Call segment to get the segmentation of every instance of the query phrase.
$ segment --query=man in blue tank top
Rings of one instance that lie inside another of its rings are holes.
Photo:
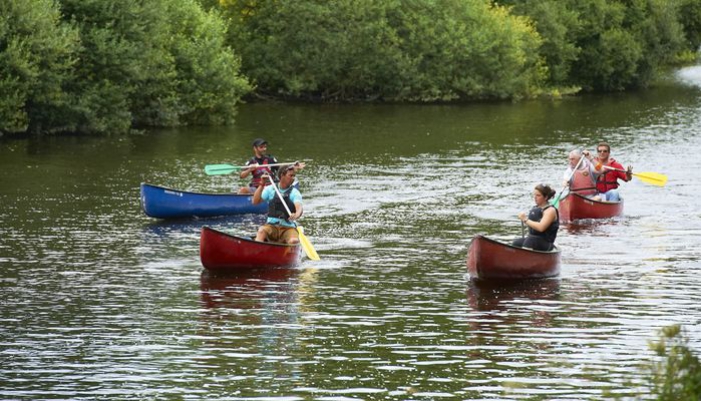
[[[288,244],[295,244],[299,243],[299,236],[296,227],[295,220],[299,219],[303,212],[302,196],[299,190],[293,185],[296,175],[296,169],[294,165],[289,165],[280,170],[279,189],[273,185],[264,186],[262,185],[256,189],[252,200],[253,204],[258,204],[262,202],[268,202],[268,216],[265,224],[259,228],[256,237],[256,241],[262,241],[276,242]],[[266,180],[270,181],[269,176],[264,176]],[[280,192],[279,196],[276,190],[277,188]]]

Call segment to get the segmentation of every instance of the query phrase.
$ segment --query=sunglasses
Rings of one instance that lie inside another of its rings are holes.
[[[609,153],[609,150],[605,149],[598,149],[596,150],[600,153]]]

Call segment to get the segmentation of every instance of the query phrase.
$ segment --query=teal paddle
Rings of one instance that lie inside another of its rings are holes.
[[[565,184],[560,192],[551,203],[555,208],[559,208],[559,203],[562,197],[562,195],[567,187]],[[572,177],[577,170],[580,164],[581,164],[585,157],[583,154],[577,164],[568,177],[566,181],[566,183],[570,183],[569,182],[572,178]]]
[[[224,175],[229,174],[243,170],[251,167],[254,165],[244,166],[236,166],[229,164],[212,164],[205,166],[205,173],[208,175]],[[292,162],[290,163],[280,163],[261,165],[257,166],[264,167],[274,167],[286,165],[292,165],[298,162]]]

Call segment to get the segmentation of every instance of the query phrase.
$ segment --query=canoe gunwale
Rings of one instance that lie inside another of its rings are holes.
[[[539,279],[550,278],[559,275],[561,260],[561,250],[556,245],[551,251],[541,251],[528,248],[519,247],[477,234],[471,241],[467,254],[466,265],[471,280],[480,281],[509,281]]]
[[[259,269],[291,268],[299,265],[302,253],[300,244],[287,244],[271,242],[260,242],[250,238],[242,237],[226,233],[207,226],[201,228],[200,241],[200,260],[204,268],[210,271],[223,272],[247,271]]]
[[[572,196],[577,197],[595,204],[608,205],[608,206],[613,205],[619,205],[623,203],[623,198],[619,201],[610,201],[596,200],[575,192],[570,192],[562,198],[561,201],[565,199],[570,196]]]
[[[233,215],[256,214],[264,214],[268,209],[267,203],[260,203],[256,205],[252,202],[253,194],[221,193],[205,193],[185,191],[141,182],[140,187],[140,194],[139,198],[141,209],[147,216],[160,219],[202,218]]]
[[[569,192],[566,196],[561,199],[558,210],[560,223],[566,223],[578,220],[597,219],[609,219],[623,214],[624,200],[612,202],[592,199],[582,194]]]
[[[228,237],[231,239],[239,240],[258,245],[262,245],[275,247],[292,248],[299,247],[299,244],[295,245],[281,243],[275,242],[261,242],[251,238],[252,237],[243,237],[223,232],[212,228],[208,226],[204,226],[201,230],[208,230],[213,232],[218,235]]]
[[[488,241],[498,245],[514,249],[518,251],[524,251],[531,252],[539,254],[554,254],[561,253],[560,248],[553,244],[554,249],[549,251],[542,251],[524,247],[519,247],[500,241],[481,235],[476,235],[473,240],[479,237],[480,239]]]
[[[168,187],[143,182],[139,185],[143,186],[152,187],[160,190],[169,191],[190,195],[195,195],[193,196],[202,195],[206,196],[229,197],[233,196],[240,197],[247,197],[252,195],[250,194],[226,193],[218,193],[200,192],[196,192],[176,189]]]

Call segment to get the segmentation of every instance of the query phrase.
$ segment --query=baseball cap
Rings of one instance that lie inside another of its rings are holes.
[[[261,138],[257,138],[252,142],[252,146],[256,147],[261,146],[268,143],[267,141]]]

